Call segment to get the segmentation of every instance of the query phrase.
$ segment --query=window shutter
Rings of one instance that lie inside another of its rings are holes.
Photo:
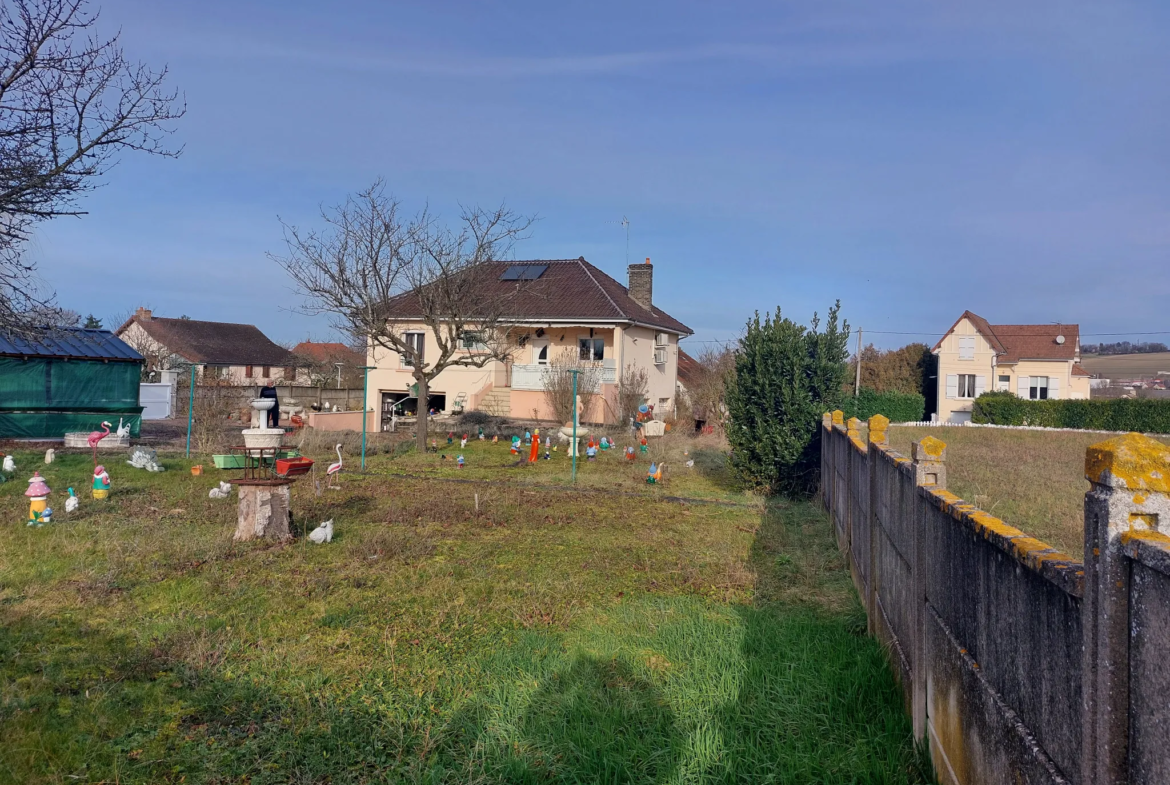
[[[1060,381],[1058,377],[1050,376],[1048,379],[1048,395],[1049,399],[1058,399],[1060,390]]]
[[[954,399],[958,397],[958,376],[954,374],[948,374],[946,377],[946,397],[949,399]]]
[[[986,391],[986,376],[980,375],[975,376],[975,382],[974,397],[977,398]]]
[[[1029,395],[1030,377],[1026,376],[1018,376],[1018,397],[1027,399]]]

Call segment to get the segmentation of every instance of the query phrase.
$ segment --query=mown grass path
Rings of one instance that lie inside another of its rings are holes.
[[[337,533],[333,544],[233,544],[234,503],[206,498],[217,476],[191,477],[183,460],[167,457],[168,473],[152,476],[110,460],[113,499],[103,507],[88,498],[89,457],[71,454],[46,467],[38,454],[16,453],[21,472],[0,491],[0,687],[0,782],[238,783],[329,782],[646,782],[904,783],[926,781],[897,692],[879,647],[864,635],[865,624],[823,515],[811,504],[766,502],[734,489],[711,454],[697,460],[697,470],[659,487],[644,486],[645,461],[632,468],[613,455],[581,468],[585,494],[568,488],[564,462],[509,471],[506,446],[471,445],[463,475],[435,456],[375,457],[366,475],[343,474],[341,491],[316,494],[308,481],[293,489],[298,532],[333,516]],[[84,499],[79,515],[38,529],[24,527],[24,481],[35,467],[47,476],[58,508],[70,483]],[[733,501],[736,506],[675,504],[655,495]],[[439,476],[478,481],[470,484],[432,481]]]

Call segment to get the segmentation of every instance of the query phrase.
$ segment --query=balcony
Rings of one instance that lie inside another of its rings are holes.
[[[544,391],[544,371],[549,366],[537,364],[514,364],[511,368],[511,388],[515,390]],[[584,366],[589,365],[600,368],[600,384],[614,384],[617,380],[616,360],[606,358],[600,362],[580,364]]]

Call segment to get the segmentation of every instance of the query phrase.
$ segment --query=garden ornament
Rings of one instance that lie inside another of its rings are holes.
[[[95,500],[108,499],[111,482],[110,478],[103,465],[97,465],[94,470],[92,488],[92,495]]]
[[[51,511],[48,507],[47,500],[51,491],[38,471],[28,481],[29,486],[24,495],[30,499],[30,504],[27,523],[30,526],[40,526],[44,523],[50,522]]]

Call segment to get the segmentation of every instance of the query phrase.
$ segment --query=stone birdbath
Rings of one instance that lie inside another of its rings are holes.
[[[265,427],[268,412],[277,403],[273,398],[257,398],[250,401],[253,412],[252,427],[243,430],[245,462],[245,477],[235,480],[239,494],[237,529],[233,538],[238,541],[265,539],[281,541],[290,539],[290,487],[293,481],[287,478],[263,476],[267,458],[275,463],[284,435],[284,429]],[[253,471],[247,468],[250,460],[257,462]]]

